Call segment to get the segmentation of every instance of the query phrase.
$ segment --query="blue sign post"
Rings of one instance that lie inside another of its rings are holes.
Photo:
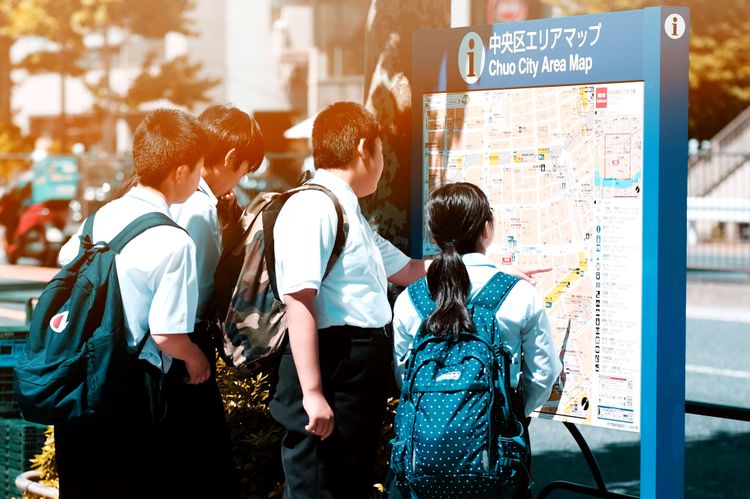
[[[687,169],[687,113],[689,9],[679,7],[656,7],[635,11],[421,32],[413,36],[412,141],[413,183],[411,249],[416,258],[433,250],[424,231],[423,209],[430,189],[449,181],[468,181],[483,187],[495,209],[497,239],[490,256],[500,263],[527,265],[548,263],[557,269],[540,290],[561,347],[568,380],[539,412],[541,417],[641,432],[641,498],[660,498],[684,496],[685,266]]]

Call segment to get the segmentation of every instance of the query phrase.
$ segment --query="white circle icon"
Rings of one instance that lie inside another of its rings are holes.
[[[664,26],[665,32],[669,38],[673,39],[677,39],[681,38],[684,34],[686,29],[686,25],[685,21],[681,15],[677,14],[669,14],[665,20]]]
[[[484,69],[485,57],[485,48],[481,38],[476,32],[469,32],[463,38],[458,51],[458,67],[462,78],[466,83],[471,84],[476,83],[479,79]]]

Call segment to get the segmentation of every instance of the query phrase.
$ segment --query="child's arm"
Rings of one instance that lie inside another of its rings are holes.
[[[284,302],[286,306],[286,315],[289,332],[289,340],[303,395],[303,406],[310,420],[304,429],[318,436],[323,440],[333,432],[334,426],[334,415],[323,394],[318,347],[318,336],[315,309],[315,299],[317,291],[313,289],[304,289],[293,293],[284,295]]]
[[[198,346],[190,340],[187,334],[153,334],[152,336],[158,348],[164,353],[176,359],[184,360],[189,378],[185,381],[189,384],[199,384],[204,382],[210,377],[211,373],[209,362]]]
[[[555,346],[550,324],[540,298],[531,286],[522,281],[516,285],[520,293],[523,288],[529,297],[525,323],[521,332],[523,359],[521,382],[525,399],[525,412],[527,416],[548,399],[562,367],[559,357],[558,350]]]
[[[402,269],[388,277],[389,282],[400,286],[405,287],[425,276],[428,268],[432,261],[433,260],[423,260],[411,259]]]

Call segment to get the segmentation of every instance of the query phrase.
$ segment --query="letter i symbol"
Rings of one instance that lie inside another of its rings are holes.
[[[677,17],[673,17],[672,24],[673,31],[672,34],[674,37],[678,37],[679,36],[678,31],[678,21]]]
[[[468,69],[467,78],[471,77],[475,77],[474,64],[474,54],[473,50],[475,43],[473,39],[470,39],[468,44],[470,51],[468,51]]]

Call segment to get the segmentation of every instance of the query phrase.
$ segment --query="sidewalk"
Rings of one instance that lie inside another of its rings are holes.
[[[711,320],[746,323],[750,325],[750,283],[734,282],[708,281],[697,279],[693,279],[689,277],[687,282],[686,305],[686,315],[688,319]]]

